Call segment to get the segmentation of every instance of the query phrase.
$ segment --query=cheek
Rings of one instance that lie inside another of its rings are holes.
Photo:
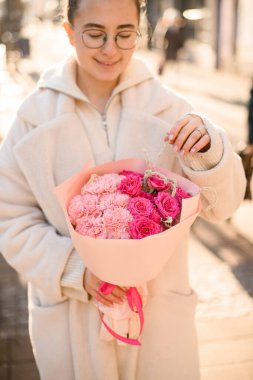
[[[90,50],[84,49],[86,48],[82,45],[79,44],[75,46],[75,54],[77,58],[80,65],[82,65],[87,64],[92,55],[92,51]]]
[[[127,51],[125,51],[123,55],[123,58],[126,63],[128,63],[131,59],[134,53],[134,50],[129,51],[131,50]]]

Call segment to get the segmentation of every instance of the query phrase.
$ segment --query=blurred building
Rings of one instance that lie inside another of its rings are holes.
[[[150,34],[154,31],[156,24],[167,8],[173,8],[179,11],[183,15],[186,22],[186,35],[188,39],[188,43],[185,50],[185,59],[214,67],[238,72],[253,76],[253,24],[252,20],[253,10],[253,0],[147,0],[147,14],[150,26]],[[22,36],[22,25],[28,25],[33,18],[55,20],[55,16],[60,13],[60,4],[63,0],[0,0],[0,42],[6,46],[7,52],[19,49],[23,55],[29,55],[29,36]]]
[[[253,0],[148,0],[148,18],[153,30],[155,25],[166,9],[170,8],[174,8],[178,10],[183,14],[187,24],[187,30],[188,36],[192,43],[189,48],[189,59],[194,61],[196,59],[202,60],[217,68],[222,68],[247,74],[253,76],[253,25],[252,21],[253,9]]]
[[[22,27],[22,22],[24,7],[24,1],[18,0],[1,0],[0,3],[0,42],[4,43],[8,51],[14,50],[16,49],[19,38],[20,31]]]

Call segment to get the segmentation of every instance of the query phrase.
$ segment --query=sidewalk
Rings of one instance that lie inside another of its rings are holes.
[[[199,303],[197,309],[197,326],[199,339],[202,380],[253,380],[253,236],[252,232],[253,218],[253,202],[245,201],[229,222],[225,222],[217,225],[211,225],[199,220],[194,224],[190,238],[190,279],[199,296]],[[178,77],[168,72],[160,79],[191,100],[201,112],[207,113],[226,129],[235,148],[239,142],[245,140],[245,125],[246,110],[245,106],[248,95],[249,82],[247,78],[243,78],[235,75],[210,72],[185,64],[181,66]],[[0,254],[0,380],[38,380],[38,375],[34,362],[27,332],[26,287],[16,274],[4,261]],[[2,84],[0,94],[0,123],[2,135],[6,134],[8,123],[13,117],[18,105],[27,91],[22,83],[14,81],[6,72],[0,74]],[[158,59],[157,54],[147,51],[141,53],[141,57],[148,60],[151,67],[156,70]]]
[[[253,204],[243,202],[244,211],[247,207],[247,220],[239,209],[230,222],[226,222],[215,225],[211,225],[199,219],[195,224],[192,231],[190,242],[190,277],[193,288],[197,291],[199,298],[196,317],[199,340],[200,357],[202,380],[253,380],[253,374],[253,255],[253,241],[251,235],[251,242],[243,235],[241,235],[235,224],[239,222],[241,226],[253,222]]]

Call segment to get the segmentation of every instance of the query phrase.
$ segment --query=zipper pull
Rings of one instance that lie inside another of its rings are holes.
[[[104,114],[102,117],[102,126],[105,131],[106,135],[107,143],[110,148],[109,134],[108,133],[107,122],[106,117]]]

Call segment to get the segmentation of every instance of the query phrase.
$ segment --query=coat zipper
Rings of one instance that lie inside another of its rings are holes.
[[[106,136],[108,147],[110,147],[109,135],[108,131],[108,127],[107,122],[106,115],[105,112],[102,116],[102,126],[105,131],[106,135]]]
[[[109,107],[115,95],[111,97],[108,101],[105,108],[103,113],[102,116],[102,126],[105,131],[106,135],[107,142],[109,149],[110,147],[110,142],[109,137],[108,126],[106,114]]]

